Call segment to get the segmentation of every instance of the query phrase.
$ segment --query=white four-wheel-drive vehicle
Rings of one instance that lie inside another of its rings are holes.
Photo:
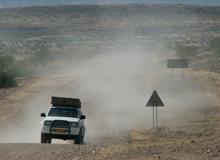
[[[85,130],[84,120],[86,117],[82,114],[81,107],[81,103],[79,99],[71,98],[56,97],[52,97],[51,101],[52,105],[47,114],[43,113],[41,113],[41,117],[44,117],[44,120],[42,122],[41,139],[41,143],[51,143],[52,138],[66,140],[71,139],[75,141],[75,144],[83,144],[84,140]]]

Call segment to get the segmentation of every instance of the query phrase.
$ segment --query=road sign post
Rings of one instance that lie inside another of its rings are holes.
[[[158,117],[157,106],[156,109],[156,129],[158,126]]]
[[[174,68],[172,68],[172,80],[174,80]]]
[[[146,105],[148,107],[153,107],[153,128],[158,127],[158,112],[157,108],[160,107],[164,107],[164,105],[161,99],[156,91],[156,89],[151,96],[149,100]]]
[[[182,79],[184,79],[184,69],[187,68],[188,68],[188,60],[186,59],[168,59],[167,62],[167,68],[171,68],[172,70],[172,80],[174,80],[174,69],[178,69],[178,68],[182,69]]]
[[[154,105],[153,107],[153,129],[155,126],[155,124],[154,119],[155,121],[154,114]]]

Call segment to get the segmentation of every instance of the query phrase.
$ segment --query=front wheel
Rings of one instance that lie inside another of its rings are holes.
[[[84,136],[82,132],[82,128],[80,131],[80,133],[75,139],[75,144],[83,144],[84,142]]]
[[[41,133],[41,143],[46,143],[50,144],[52,139],[52,138],[45,134]]]

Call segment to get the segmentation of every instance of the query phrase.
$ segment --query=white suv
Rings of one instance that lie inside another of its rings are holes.
[[[82,114],[81,107],[81,103],[79,99],[69,98],[56,97],[52,97],[52,106],[49,110],[47,114],[43,113],[41,113],[41,117],[45,117],[43,121],[42,122],[41,139],[41,143],[51,143],[52,138],[59,139],[67,140],[68,139],[73,139],[75,142],[75,144],[83,144],[84,140],[85,130],[84,120],[86,117]]]

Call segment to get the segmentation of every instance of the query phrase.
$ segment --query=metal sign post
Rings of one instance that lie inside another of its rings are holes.
[[[155,124],[154,119],[155,121],[154,114],[154,105],[153,107],[153,128],[155,128]]]
[[[182,79],[184,80],[185,79],[184,72],[184,68],[182,68]]]
[[[178,68],[182,69],[182,79],[184,79],[184,69],[187,68],[188,68],[188,60],[186,59],[168,59],[167,62],[167,68],[171,68],[172,70],[172,80],[174,80],[174,71],[175,67],[177,70]]]
[[[156,109],[156,129],[158,126],[158,117],[157,106]]]
[[[157,108],[160,107],[164,107],[164,105],[161,99],[156,91],[156,89],[151,96],[149,100],[146,105],[148,107],[153,107],[153,128],[158,127],[158,112]],[[156,127],[155,125],[156,123]]]
[[[172,68],[172,80],[174,80],[174,68]]]

